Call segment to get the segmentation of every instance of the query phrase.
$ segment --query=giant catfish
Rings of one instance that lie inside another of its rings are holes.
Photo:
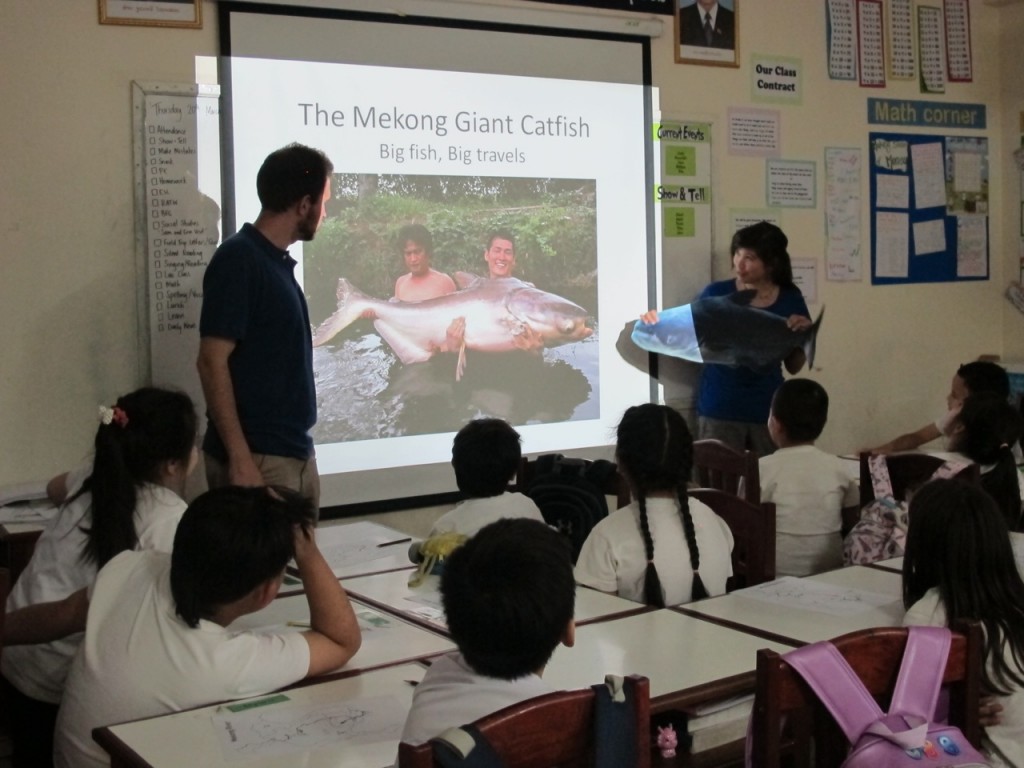
[[[538,289],[531,284],[515,278],[481,278],[461,272],[456,278],[462,289],[450,294],[417,302],[400,302],[377,299],[363,294],[344,278],[339,279],[337,289],[338,309],[317,328],[313,338],[314,347],[323,344],[360,317],[373,317],[375,328],[403,363],[424,362],[440,351],[459,351],[456,379],[461,378],[465,368],[465,348],[492,352],[558,346],[588,338],[593,332],[593,320],[583,308],[560,296]],[[462,343],[458,350],[448,350],[448,331],[453,321],[461,317],[465,323]]]
[[[651,324],[636,320],[631,337],[633,342],[642,349],[699,363],[715,363],[733,366],[761,367],[776,364],[796,349],[804,350],[808,366],[813,364],[817,335],[824,311],[823,307],[814,323],[805,330],[795,331],[788,327],[786,318],[750,306],[755,290],[744,290],[725,296],[698,299],[690,304],[663,310],[658,313],[658,322]]]

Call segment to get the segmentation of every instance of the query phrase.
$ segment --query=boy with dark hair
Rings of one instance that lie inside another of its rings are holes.
[[[16,642],[35,642],[85,629],[85,637],[69,674],[57,722],[54,755],[55,766],[109,766],[109,758],[91,738],[92,728],[270,691],[344,665],[360,647],[361,633],[347,596],[318,549],[311,531],[315,513],[310,502],[285,489],[226,487],[202,494],[186,509],[175,535],[173,554],[126,551],[110,560],[88,590],[81,590],[63,602],[35,606],[8,615]],[[310,609],[310,631],[272,635],[230,631],[227,627],[239,617],[262,609],[278,594],[286,564],[294,556]],[[50,616],[74,616],[61,626],[46,622],[46,607],[64,606]]]
[[[1008,398],[1010,389],[1008,376],[1006,370],[994,362],[980,360],[961,365],[952,379],[950,392],[947,396],[947,412],[937,420],[924,426],[913,432],[903,434],[884,444],[868,450],[871,453],[881,455],[902,451],[910,451],[943,436],[947,436],[964,400],[970,395],[988,392],[994,393],[1004,398]]]
[[[575,635],[574,612],[575,586],[570,548],[565,537],[537,521],[505,518],[487,526],[448,557],[439,586],[450,632],[459,650],[436,661],[416,688],[401,740],[412,745],[424,743],[447,729],[469,723],[512,704],[551,692],[539,677],[559,642],[571,648]]]
[[[776,504],[776,574],[781,575],[804,576],[842,566],[842,546],[841,531],[843,510],[859,504],[859,489],[844,461],[813,446],[826,424],[828,412],[828,395],[821,385],[809,379],[798,378],[785,381],[777,390],[772,401],[767,428],[778,451],[759,460],[762,501]]]
[[[436,521],[430,536],[451,532],[472,535],[486,525],[502,518],[527,518],[544,523],[541,512],[532,500],[520,493],[507,492],[507,488],[518,470],[521,458],[520,436],[507,422],[492,417],[469,421],[455,436],[452,449],[452,464],[459,490],[468,497]]]

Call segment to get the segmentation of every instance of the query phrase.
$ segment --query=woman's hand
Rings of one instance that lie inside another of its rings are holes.
[[[657,310],[651,309],[644,313],[640,316],[640,320],[645,324],[650,325],[656,324],[658,321],[658,314]]]
[[[810,318],[803,316],[794,314],[789,316],[787,319],[787,326],[793,331],[800,331],[805,330],[813,324]]]

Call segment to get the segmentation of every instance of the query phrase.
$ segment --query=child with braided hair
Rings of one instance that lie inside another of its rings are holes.
[[[649,403],[628,408],[618,426],[616,454],[619,469],[628,482],[634,501],[600,521],[589,534],[576,564],[575,577],[578,583],[657,607],[679,604],[724,593],[727,579],[732,575],[731,558],[733,539],[728,525],[703,503],[688,498],[687,483],[691,473],[693,457],[692,438],[683,417],[670,407]]]
[[[101,406],[91,462],[50,482],[59,483],[64,501],[39,538],[30,562],[19,577],[5,604],[7,612],[33,605],[60,600],[92,584],[99,569],[122,550],[171,551],[177,526],[186,508],[185,483],[196,462],[197,419],[191,398],[183,393],[148,386],[120,397],[113,406]],[[81,633],[40,645],[3,648],[0,682],[12,715],[13,765],[50,765],[54,725],[68,670],[81,639]]]

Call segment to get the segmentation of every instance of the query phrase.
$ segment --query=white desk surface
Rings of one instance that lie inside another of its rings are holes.
[[[722,698],[753,690],[757,650],[765,647],[783,653],[791,647],[670,610],[662,609],[577,627],[574,648],[559,646],[544,672],[544,681],[556,688],[580,688],[602,682],[606,674],[640,674],[649,677],[653,709],[659,710]]]
[[[447,631],[443,617],[437,616],[442,604],[438,590],[439,576],[430,576],[417,588],[408,587],[408,579],[414,572],[406,570],[381,573],[343,580],[343,585],[350,594],[384,609],[392,611],[418,622],[424,622],[429,626],[440,631]],[[632,601],[585,587],[578,587],[576,592],[575,617],[577,625],[584,624],[614,616],[646,611],[646,606]]]
[[[901,625],[904,613],[901,594],[901,576],[897,572],[862,566],[852,566],[798,580],[820,583],[853,590],[861,590],[891,598],[882,605],[865,607],[861,610],[839,615],[777,602],[771,602],[747,596],[743,590],[726,595],[687,604],[676,609],[692,615],[703,616],[768,637],[800,643],[809,643],[832,638],[853,631],[873,627]]]
[[[338,732],[323,735],[323,745],[289,754],[229,760],[225,755],[213,718],[225,710],[215,705],[193,710],[109,727],[101,741],[105,749],[123,758],[119,765],[153,768],[177,768],[181,766],[267,768],[277,768],[282,765],[302,766],[306,768],[380,768],[391,765],[396,758],[402,725],[356,740],[346,737],[343,727],[322,717],[314,724],[322,731],[334,726]],[[411,704],[414,687],[409,681],[420,681],[426,669],[420,664],[406,664],[376,670],[350,677],[284,690],[289,701],[268,705],[264,711],[270,714],[286,709],[318,705],[328,708],[347,700],[381,697],[394,697],[403,719]],[[254,697],[254,702],[267,697]]]
[[[362,629],[363,643],[355,656],[337,672],[346,673],[421,659],[455,650],[455,644],[448,638],[353,600],[352,603]],[[279,632],[288,630],[288,622],[309,622],[309,611],[305,596],[300,594],[276,599],[260,611],[240,618],[230,625],[230,629]],[[305,627],[290,627],[294,631],[303,631]]]

